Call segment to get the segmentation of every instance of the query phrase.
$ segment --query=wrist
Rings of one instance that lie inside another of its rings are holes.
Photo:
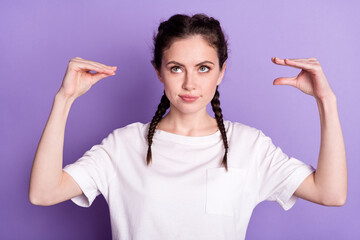
[[[73,103],[75,100],[74,98],[63,95],[61,92],[59,92],[55,95],[54,99],[53,108],[61,111],[66,113],[66,117],[69,112]]]
[[[336,103],[337,99],[335,94],[334,93],[330,93],[326,95],[321,97],[315,97],[316,100],[318,104],[327,104]]]
[[[56,93],[55,98],[55,99],[59,99],[57,100],[72,104],[75,100],[75,98],[71,96],[69,96],[65,94],[60,90]]]
[[[327,115],[335,113],[337,113],[337,99],[335,95],[334,94],[330,94],[330,95],[320,98],[316,98],[316,100],[319,110],[320,116]]]

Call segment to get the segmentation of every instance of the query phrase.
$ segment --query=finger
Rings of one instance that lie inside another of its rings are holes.
[[[318,60],[316,58],[312,57],[308,58],[286,58],[286,59],[294,61],[305,62],[318,62]],[[276,59],[284,60],[284,59],[276,57]],[[274,58],[273,56],[272,61]]]
[[[286,65],[298,68],[300,69],[311,70],[314,68],[314,64],[307,61],[302,61],[296,60],[298,61],[287,59],[285,59],[283,60]]]
[[[313,62],[316,60],[309,59],[293,58],[295,59],[285,58],[288,60],[299,62]],[[273,62],[278,63],[283,63],[284,60],[286,60],[278,57],[273,57],[271,58]]]
[[[105,68],[101,67],[87,63],[80,62],[75,60],[71,60],[69,64],[69,67],[72,68],[77,68],[83,70],[87,71],[85,72],[92,71],[93,71],[101,73],[109,73],[109,74],[114,72],[114,71],[107,69],[103,69]]]
[[[88,63],[99,66],[106,67],[111,67],[104,64],[97,62],[85,59],[79,57],[75,57],[74,59],[80,62]]]
[[[290,66],[301,69],[309,70],[313,68],[313,64],[303,61],[299,61],[299,59],[297,60],[283,59],[275,57],[273,57],[272,60],[275,64],[286,66]]]
[[[107,77],[114,75],[115,75],[115,72],[111,74],[102,73],[98,73],[92,74],[93,83],[95,84],[96,83],[100,80]]]
[[[280,78],[276,78],[273,82],[273,85],[289,85],[295,87],[296,87],[296,80],[295,82],[296,77],[287,78],[283,77],[278,77]]]
[[[81,64],[85,64],[81,66],[88,66],[89,69],[91,65],[92,66],[96,68],[97,69],[99,70],[95,70],[93,71],[100,72],[105,72],[109,74],[113,73],[116,69],[114,68],[115,69],[110,69],[97,64],[89,63],[87,62],[77,61],[77,63]]]
[[[97,62],[89,60],[79,58],[79,59],[76,60],[78,61],[91,64],[101,67],[109,69],[113,70],[112,69],[117,68],[114,66],[110,66]]]
[[[288,60],[296,62],[300,62],[314,64],[318,64],[319,62],[317,60],[303,59],[285,59]]]
[[[317,59],[313,57],[309,58],[292,58],[294,59],[287,58],[287,59],[295,61],[300,61],[311,62],[316,61],[317,63]]]

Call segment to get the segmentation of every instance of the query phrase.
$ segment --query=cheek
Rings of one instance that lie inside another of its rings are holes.
[[[215,93],[216,89],[216,85],[215,87],[213,86],[212,86],[208,88],[207,91],[207,98],[211,100],[213,97]]]
[[[181,91],[181,85],[178,85],[176,82],[172,81],[165,81],[164,85],[164,89],[167,97],[171,100],[175,99],[180,93],[179,91]]]
[[[215,92],[216,84],[218,79],[218,75],[216,74],[212,74],[214,75],[208,76],[205,80],[204,78],[204,82],[207,83],[203,85],[203,88],[207,90],[207,91],[211,91],[214,90]]]
[[[173,92],[178,91],[182,89],[182,86],[181,81],[176,81],[173,79],[170,80],[168,79],[164,81],[164,88],[169,89],[167,90]]]
[[[180,75],[176,76],[176,75],[165,74],[163,78],[163,83],[165,88],[172,89],[172,91],[176,91],[174,90],[182,87],[182,77]]]

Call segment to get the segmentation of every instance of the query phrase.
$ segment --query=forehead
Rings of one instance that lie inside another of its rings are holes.
[[[173,60],[178,61],[183,63],[187,62],[191,63],[192,61],[197,63],[206,60],[214,61],[218,61],[217,53],[216,49],[209,44],[203,37],[199,35],[195,35],[184,39],[178,39],[173,42],[168,49],[163,52],[163,61],[169,61]]]

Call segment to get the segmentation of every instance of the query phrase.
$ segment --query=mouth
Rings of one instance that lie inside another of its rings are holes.
[[[190,95],[182,95],[180,96],[183,101],[188,102],[192,102],[196,101],[199,97]]]

